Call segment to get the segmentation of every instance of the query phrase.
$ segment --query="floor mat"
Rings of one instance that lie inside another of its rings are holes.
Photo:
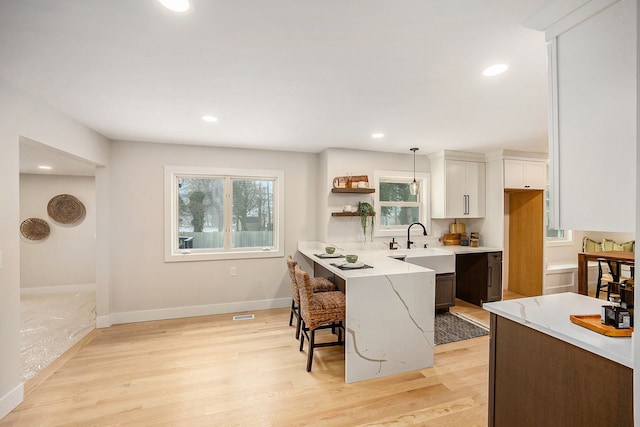
[[[434,328],[435,328],[434,339],[436,345],[465,340],[490,334],[488,330],[451,313],[440,313],[436,314]]]

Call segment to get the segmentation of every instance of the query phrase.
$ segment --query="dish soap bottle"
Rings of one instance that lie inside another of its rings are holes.
[[[398,244],[395,240],[395,238],[392,238],[392,240],[389,244],[389,248],[390,250],[394,250],[398,249]]]

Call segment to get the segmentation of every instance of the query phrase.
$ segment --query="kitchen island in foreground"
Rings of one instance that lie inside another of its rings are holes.
[[[483,308],[491,312],[491,328],[489,374],[489,426],[621,426],[633,426],[633,366],[632,341],[630,337],[608,337],[572,323],[569,316],[573,314],[599,314],[601,307],[606,301],[572,293],[561,293],[550,295],[483,304]]]
[[[372,268],[343,270],[334,265],[345,263],[344,258],[319,258],[327,245],[321,242],[300,242],[297,249],[313,265],[314,275],[321,275],[334,281],[346,295],[345,381],[349,383],[432,367],[434,359],[434,315],[435,271],[391,258],[387,250],[350,249],[348,252],[359,256],[359,260]]]

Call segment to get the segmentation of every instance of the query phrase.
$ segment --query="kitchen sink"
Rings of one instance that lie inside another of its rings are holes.
[[[406,250],[408,249],[394,251],[394,255],[389,255],[392,257],[416,265],[428,268],[435,270],[436,274],[453,273],[455,272],[455,256],[452,252],[435,248],[417,248]]]

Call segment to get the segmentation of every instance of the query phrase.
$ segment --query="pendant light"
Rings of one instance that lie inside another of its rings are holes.
[[[420,148],[410,148],[410,151],[412,151],[414,156],[414,175],[413,182],[411,182],[410,187],[410,193],[413,197],[414,196],[418,194],[419,184],[416,180],[415,177],[415,172],[416,168],[415,163],[415,159],[416,151]]]

